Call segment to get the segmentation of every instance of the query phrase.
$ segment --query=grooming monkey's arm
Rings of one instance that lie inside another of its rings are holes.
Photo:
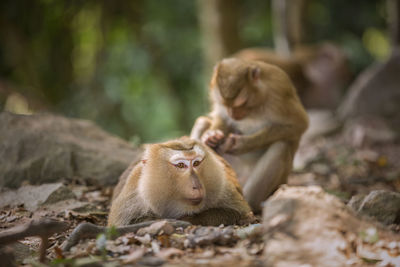
[[[202,117],[197,118],[191,132],[190,137],[191,138],[200,141],[202,136],[206,130],[207,131],[209,129],[212,123],[212,121],[210,117],[204,116],[200,116]]]
[[[298,140],[301,133],[298,128],[294,125],[271,124],[263,129],[251,135],[246,135],[243,137],[245,140],[245,148],[250,149],[255,149],[261,146],[262,147],[269,146],[269,145],[278,141],[293,141]]]
[[[222,117],[218,116],[200,116],[196,121],[192,129],[190,137],[197,140],[201,141],[210,147],[216,149],[224,140],[228,133],[229,133],[230,129]]]
[[[262,129],[255,133],[250,135],[232,135],[228,136],[224,145],[224,149],[227,153],[236,154],[240,154],[249,152],[257,149],[264,148],[278,141],[286,141],[290,142],[294,141],[297,142],[304,130],[304,128],[293,124],[289,125],[279,124],[269,124]]]

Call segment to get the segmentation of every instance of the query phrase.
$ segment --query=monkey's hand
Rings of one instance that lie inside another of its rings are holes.
[[[212,148],[217,148],[223,141],[225,137],[224,133],[220,130],[207,130],[203,135],[201,138],[201,141],[208,146]]]
[[[230,133],[223,144],[222,144],[220,148],[222,152],[230,154],[240,154],[244,152],[245,137],[242,135]]]

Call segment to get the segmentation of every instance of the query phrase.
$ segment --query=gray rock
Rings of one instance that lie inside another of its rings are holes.
[[[72,191],[65,186],[61,183],[55,183],[53,184],[45,184],[38,186],[33,186],[29,185],[20,187],[18,190],[6,190],[0,193],[0,207],[8,206],[13,207],[23,204],[26,209],[30,211],[34,211],[38,209],[41,205],[46,204],[50,204],[58,202],[64,200],[74,198],[75,196]]]
[[[392,143],[396,141],[397,135],[395,131],[390,126],[389,121],[381,117],[373,116],[369,115],[365,115],[362,117],[352,118],[347,120],[344,127],[344,134],[345,140],[353,146],[357,147],[361,147],[366,145],[370,145],[382,143]]]
[[[366,195],[364,194],[359,194],[354,196],[353,196],[347,204],[349,207],[355,211],[358,211],[359,208]]]
[[[390,119],[391,125],[400,130],[400,74],[400,51],[398,48],[392,55],[389,60],[384,63],[376,65],[368,69],[358,77],[354,83],[350,88],[342,103],[338,109],[339,116],[344,120],[353,117],[362,117],[365,115],[372,115],[381,116]]]
[[[0,116],[0,186],[17,187],[26,179],[31,184],[38,184],[58,181],[63,178],[81,178],[96,181],[100,184],[113,184],[117,182],[119,176],[130,163],[139,157],[139,150],[133,148],[126,142],[105,132],[91,122],[77,119],[69,119],[64,117],[47,114],[28,115],[19,115],[3,112]]]
[[[306,110],[309,118],[309,126],[302,138],[302,142],[307,142],[314,139],[318,137],[329,135],[339,130],[341,126],[341,122],[336,117],[332,111],[324,109],[316,109],[312,110]]]
[[[325,109],[316,109],[312,110],[306,110],[309,117],[309,126],[305,133],[302,136],[299,148],[294,158],[293,166],[294,170],[302,170],[309,164],[318,157],[319,150],[316,146],[310,145],[316,139],[330,135],[331,135],[337,132],[342,128],[342,124],[332,111]]]
[[[383,190],[377,190],[370,192],[367,196],[363,195],[359,195],[353,196],[348,205],[359,214],[366,215],[374,218],[384,224],[387,225],[397,223],[395,224],[400,224],[400,193]]]

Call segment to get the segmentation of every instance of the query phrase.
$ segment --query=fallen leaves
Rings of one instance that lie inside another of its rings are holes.
[[[97,240],[95,238],[83,241],[76,245],[67,254],[60,250],[61,243],[80,222],[91,222],[97,225],[105,225],[111,196],[110,187],[100,188],[94,186],[76,185],[76,189],[72,184],[70,188],[77,198],[66,203],[55,203],[50,206],[42,207],[34,213],[27,211],[24,206],[14,207],[7,207],[0,211],[0,227],[6,229],[22,224],[31,218],[40,216],[56,218],[70,223],[71,227],[67,233],[61,233],[49,238],[50,246],[47,252],[47,258],[54,259],[52,264],[77,265],[105,263],[116,266],[124,264],[160,265],[164,263],[184,265],[219,265],[246,266],[262,265],[265,245],[263,238],[263,227],[259,224],[254,224],[244,227],[214,227],[192,226],[185,229],[176,229],[163,220],[141,229],[136,233],[126,233],[114,240],[105,234]],[[395,144],[370,147],[354,148],[336,139],[323,139],[310,144],[309,148],[312,152],[300,171],[290,176],[289,183],[293,185],[320,185],[328,192],[339,197],[343,202],[347,202],[351,196],[361,193],[367,193],[376,188],[396,191],[400,191],[400,166],[395,164],[400,156],[400,146]],[[357,229],[356,234],[348,232],[343,233],[343,242],[334,243],[335,248],[346,257],[348,265],[362,266],[368,264],[379,266],[400,266],[400,242],[381,235],[375,229]],[[279,216],[271,220],[270,228],[278,228],[292,220],[287,216]],[[20,241],[32,250],[39,250],[39,238],[27,238]],[[399,226],[390,228],[399,231]],[[23,259],[16,259],[22,263]]]

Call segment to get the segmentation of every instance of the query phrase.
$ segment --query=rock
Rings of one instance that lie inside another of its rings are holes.
[[[156,222],[147,227],[139,229],[137,232],[137,235],[142,236],[146,235],[144,234],[149,234],[150,236],[154,236],[159,234],[163,234],[170,235],[175,232],[175,228],[167,221],[160,221]]]
[[[366,195],[364,194],[357,194],[359,195],[352,196],[350,200],[347,204],[349,207],[355,211],[357,211],[361,205],[361,204],[364,199]]]
[[[148,266],[160,266],[164,264],[166,262],[163,259],[152,256],[145,256],[139,262],[138,261],[139,265]]]
[[[394,51],[391,57],[384,63],[371,67],[359,76],[350,88],[347,94],[338,109],[339,116],[344,120],[354,117],[362,117],[366,115],[372,115],[386,118],[390,120],[392,126],[393,126],[400,130],[400,74],[400,49]]]
[[[193,229],[191,233],[187,237],[184,243],[185,247],[189,248],[193,248],[197,246],[205,246],[214,244],[221,245],[225,246],[238,240],[239,238],[235,233],[233,226],[229,226],[224,228],[216,227],[200,227]]]
[[[59,116],[47,114],[27,115],[19,115],[3,112],[0,116],[0,141],[0,187],[18,187],[23,181],[27,181],[31,184],[38,184],[58,181],[63,178],[78,178],[91,180],[103,185],[116,183],[120,174],[126,169],[131,162],[137,159],[140,153],[126,142],[105,132],[91,122],[77,119],[71,119]]]
[[[41,205],[54,203],[60,201],[68,199],[74,198],[75,196],[72,191],[65,186],[61,183],[55,183],[51,184],[45,184],[38,186],[33,186],[29,185],[20,187],[18,190],[6,190],[0,193],[0,207],[10,206],[13,207],[23,204],[26,209],[30,211],[34,211],[38,209]]]
[[[306,142],[321,136],[325,136],[333,133],[341,127],[341,123],[332,112],[333,111],[320,109],[321,110],[306,110],[309,118],[309,126],[302,138],[302,142]]]
[[[295,187],[283,186],[267,200],[264,206],[263,215],[264,238],[265,242],[264,254],[265,266],[347,266],[351,264],[358,266],[364,266],[364,260],[369,260],[367,252],[361,256],[360,251],[365,248],[360,233],[374,229],[379,240],[400,240],[400,236],[388,230],[378,228],[371,221],[363,221],[359,218],[335,196],[328,194],[321,188],[316,186],[302,187]],[[374,260],[383,260],[379,254]]]
[[[397,137],[396,133],[389,125],[388,121],[383,118],[369,115],[370,116],[364,115],[366,116],[355,118],[350,119],[345,123],[344,130],[344,135],[347,142],[356,147],[361,147],[365,145],[370,145],[382,143],[390,143],[395,142]]]
[[[383,190],[377,190],[370,192],[367,196],[363,195],[357,195],[353,197],[348,204],[353,210],[360,214],[369,216],[374,218],[382,223],[386,225],[393,224],[400,224],[400,193]]]
[[[334,134],[336,132],[342,128],[342,124],[336,117],[331,110],[322,109],[318,110],[307,110],[309,118],[309,126],[305,133],[302,136],[299,148],[295,155],[293,163],[293,170],[302,170],[310,163],[318,157],[319,149],[315,146],[309,144],[313,141],[318,138]]]
[[[258,224],[252,224],[243,228],[240,228],[236,230],[236,235],[241,239],[243,239],[255,237],[259,235],[262,231],[262,225],[257,223]]]

